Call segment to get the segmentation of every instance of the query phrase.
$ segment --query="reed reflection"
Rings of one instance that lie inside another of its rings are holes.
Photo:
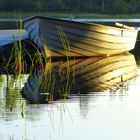
[[[85,94],[91,92],[99,92],[107,90],[115,90],[125,85],[127,81],[137,76],[138,74],[137,67],[135,59],[133,55],[126,53],[128,54],[123,54],[114,56],[106,57],[83,58],[75,59],[70,59],[66,61],[62,60],[63,61],[58,61],[56,62],[50,61],[46,64],[44,69],[35,68],[29,77],[27,82],[22,90],[22,95],[28,100],[32,103],[44,103],[52,101],[57,99],[64,98],[68,98],[70,94],[76,93],[81,94]]]
[[[1,110],[0,118],[2,118],[6,121],[14,120],[20,115],[19,111],[20,113],[22,109],[21,106],[21,95],[20,93],[21,89],[23,86],[28,76],[29,75],[23,74],[25,75],[20,75],[20,77],[16,77],[13,75],[9,75],[11,74],[7,75],[3,74],[4,75],[0,75],[0,112]]]

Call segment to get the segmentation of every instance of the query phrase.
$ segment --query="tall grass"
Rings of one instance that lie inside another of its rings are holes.
[[[71,78],[71,72],[69,59],[70,47],[68,39],[63,31],[64,30],[60,27],[62,26],[58,26],[57,28],[61,41],[63,45],[64,51],[65,49],[66,63],[66,82],[64,83],[66,83],[62,89],[61,94],[63,98],[67,98],[68,96],[69,95],[70,95],[71,88],[73,83],[73,79],[71,80],[70,76]]]
[[[13,72],[15,75],[19,75],[25,71],[28,64],[26,63],[28,63],[26,59],[28,57],[30,62],[31,62],[29,69],[30,69],[30,73],[32,73],[32,71],[34,68],[34,67],[38,66],[42,67],[44,66],[43,61],[45,56],[40,53],[39,49],[30,41],[26,40],[24,45],[22,42],[22,38],[23,30],[22,31],[23,25],[22,21],[20,18],[19,31],[19,40],[14,42],[11,50],[9,58],[5,66],[3,67],[8,71],[9,68],[13,70]],[[28,49],[27,49],[25,45],[28,44],[32,47],[31,53]],[[13,39],[14,41],[14,37],[13,35]]]
[[[60,64],[58,72],[60,69],[60,67],[64,67],[64,73],[63,78],[60,76],[63,80],[61,84],[64,84],[59,88],[61,89],[57,88],[57,92],[56,90],[57,78],[53,71],[52,60],[50,55],[48,58],[45,58],[45,55],[41,52],[39,50],[32,42],[28,41],[25,41],[29,44],[30,44],[35,51],[36,52],[32,55],[26,48],[22,43],[22,32],[23,24],[21,19],[20,17],[19,30],[19,41],[15,41],[12,48],[7,64],[5,65],[5,69],[12,68],[15,75],[17,75],[17,77],[20,77],[22,73],[24,73],[28,62],[26,62],[25,57],[24,55],[26,54],[30,60],[31,64],[29,68],[29,73],[34,79],[34,75],[32,74],[35,68],[39,68],[37,69],[41,71],[44,71],[39,73],[37,85],[34,85],[36,89],[37,87],[41,92],[48,93],[49,93],[49,96],[46,96],[47,103],[48,102],[50,102],[56,94],[60,94],[61,98],[66,98],[70,95],[72,84],[73,86],[74,79],[70,78],[72,73],[70,68],[69,55],[70,50],[69,41],[65,34],[60,26],[57,27],[58,32],[64,49],[65,50],[66,62],[61,65],[65,65],[63,66],[61,66]]]
[[[22,21],[20,18],[20,22],[19,27],[20,28],[19,33],[19,40],[18,42],[14,42],[10,55],[9,59],[5,67],[6,68],[8,68],[10,65],[14,70],[15,68],[15,73],[18,74],[19,74],[23,71],[24,63],[23,59],[22,55],[23,57],[22,43],[21,44],[22,38]],[[14,40],[14,35],[13,38]]]
[[[54,63],[50,54],[44,61],[37,57],[36,60],[37,61],[42,64],[43,62],[44,64],[44,66],[37,65],[39,66],[37,67],[35,67],[30,75],[30,80],[27,82],[31,83],[30,82],[34,83],[34,87],[35,93],[33,94],[38,94],[44,97],[43,99],[44,100],[46,100],[47,103],[51,103],[54,100],[62,98],[65,99],[70,95],[71,89],[74,82],[74,78],[72,78],[74,74],[73,74],[71,69],[70,66],[69,55],[70,49],[69,42],[65,34],[60,26],[59,25],[57,29],[65,52],[65,61],[58,62]],[[28,86],[31,84],[27,84]],[[47,96],[44,96],[45,94]],[[35,97],[37,97],[38,95]],[[32,100],[31,102],[33,102]],[[49,51],[49,48],[48,49]]]

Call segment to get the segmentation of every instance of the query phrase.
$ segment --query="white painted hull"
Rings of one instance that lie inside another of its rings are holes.
[[[28,33],[30,38],[39,49],[47,56],[57,57],[62,56],[96,56],[111,55],[118,54],[120,53],[129,51],[133,49],[135,45],[138,31],[130,28],[128,29],[124,28],[112,27],[98,24],[94,24],[84,23],[66,20],[56,19],[44,17],[33,17],[28,19],[24,20],[24,27]]]

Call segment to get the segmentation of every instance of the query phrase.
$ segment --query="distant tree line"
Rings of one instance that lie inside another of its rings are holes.
[[[53,12],[58,11],[63,12],[61,11],[76,12],[89,12],[98,13],[115,14],[119,14],[119,13],[123,14],[140,13],[140,0],[0,0],[0,11],[11,11],[32,12]]]

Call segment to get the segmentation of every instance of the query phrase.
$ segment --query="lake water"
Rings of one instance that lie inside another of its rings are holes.
[[[44,79],[40,82],[39,76],[42,72],[38,72],[33,73],[36,78],[34,79],[32,75],[28,74],[23,74],[17,77],[12,75],[8,75],[2,74],[0,77],[0,140],[44,140],[42,139],[51,140],[85,140],[85,139],[89,140],[93,139],[98,140],[139,140],[140,138],[139,132],[140,128],[140,75],[140,68],[139,57],[135,60],[133,54],[126,54],[117,57],[107,58],[101,58],[74,60],[70,60],[70,68],[74,68],[74,79],[76,86],[70,89],[77,93],[80,92],[81,94],[73,94],[67,99],[58,99],[50,104],[31,104],[26,101],[30,99],[26,94],[26,93],[30,94],[33,90],[40,92],[46,92],[44,88],[42,90],[42,85],[44,86],[45,81]],[[65,79],[63,84],[59,85],[60,79],[59,78],[55,80],[56,84],[60,87],[65,83],[70,82]],[[21,93],[21,88],[25,93],[26,99],[22,98]],[[60,62],[54,62],[52,67],[56,67]],[[29,84],[33,89],[26,88]],[[47,76],[45,72],[43,71],[43,77]],[[57,88],[53,91],[58,92]],[[55,70],[56,77],[58,74]],[[89,94],[82,94],[87,92]],[[61,66],[64,66],[62,62]],[[38,86],[36,88],[36,82]]]

